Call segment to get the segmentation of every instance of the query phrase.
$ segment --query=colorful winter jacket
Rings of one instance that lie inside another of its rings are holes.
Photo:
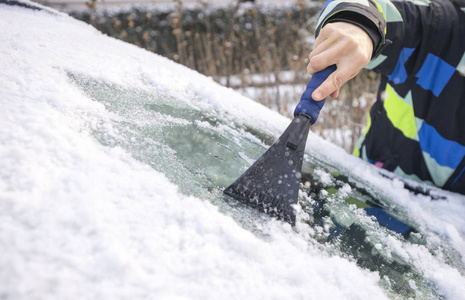
[[[344,1],[327,1],[318,19],[317,34],[326,23],[342,20],[357,24],[368,32],[375,45],[373,59],[367,67],[381,74],[382,78],[376,103],[372,107],[365,133],[354,150],[354,154],[372,163],[406,177],[436,185],[445,189],[465,194],[465,0],[411,0],[407,1],[369,0],[348,0]]]

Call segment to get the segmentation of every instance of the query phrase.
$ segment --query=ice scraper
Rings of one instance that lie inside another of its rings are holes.
[[[331,66],[314,74],[308,84],[294,112],[294,118],[285,131],[263,155],[231,185],[224,190],[225,194],[273,216],[295,225],[296,214],[293,206],[297,203],[299,186],[301,179],[301,171],[306,142],[310,126],[316,122],[325,100],[319,101],[312,100],[311,95],[315,89],[321,85],[328,76],[336,70],[336,65]]]

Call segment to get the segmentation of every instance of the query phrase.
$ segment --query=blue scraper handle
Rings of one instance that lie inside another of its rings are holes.
[[[325,69],[314,74],[308,84],[305,91],[302,95],[301,99],[294,112],[295,117],[300,114],[306,115],[310,117],[313,125],[317,121],[320,111],[323,106],[325,102],[325,99],[318,101],[313,100],[311,96],[315,89],[319,87],[336,69],[336,65],[331,65]]]

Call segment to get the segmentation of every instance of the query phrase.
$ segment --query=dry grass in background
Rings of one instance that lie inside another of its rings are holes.
[[[278,112],[290,117],[310,77],[306,73],[307,57],[311,50],[317,17],[322,5],[321,1],[314,1],[307,3],[296,1],[293,7],[271,8],[237,2],[226,8],[216,8],[211,6],[208,1],[203,1],[201,7],[187,8],[181,0],[173,0],[176,9],[169,11],[162,11],[147,7],[133,7],[129,9],[116,11],[100,11],[96,0],[90,0],[88,11],[70,14],[93,25],[106,34],[129,42],[167,57],[202,73],[227,86],[231,87]],[[317,124],[313,126],[312,130],[351,152],[365,126],[367,114],[375,97],[378,77],[368,71],[363,71],[360,75],[347,84],[342,90],[338,99],[328,99]]]

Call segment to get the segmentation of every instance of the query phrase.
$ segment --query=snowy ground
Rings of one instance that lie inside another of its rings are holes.
[[[195,72],[154,54],[103,35],[89,25],[74,20],[63,14],[29,10],[0,4],[0,283],[0,298],[5,299],[388,299],[388,293],[380,285],[379,274],[358,267],[354,261],[327,252],[325,248],[309,238],[313,230],[301,222],[293,229],[287,224],[270,219],[248,220],[248,225],[259,229],[260,235],[251,230],[207,200],[182,193],[183,182],[174,182],[122,146],[102,143],[95,135],[131,144],[131,140],[114,126],[113,120],[124,122],[124,112],[108,110],[102,103],[94,101],[72,83],[69,74],[81,74],[112,86],[170,96],[168,100],[214,112],[219,111],[239,124],[250,124],[264,132],[277,136],[288,124],[289,120]],[[431,201],[429,197],[414,196],[404,189],[402,183],[381,178],[370,166],[311,134],[307,147],[317,158],[328,161],[377,189],[405,212],[422,230],[432,232],[427,243],[451,245],[458,254],[457,265],[465,264],[465,197],[443,192],[448,201]],[[390,246],[416,265],[425,277],[435,283],[441,295],[449,299],[465,299],[465,275],[460,267],[456,268],[447,263],[448,258],[434,255],[423,245],[405,245],[393,239]],[[165,120],[147,119],[141,115],[133,117],[150,127],[164,126]],[[236,132],[233,140],[239,142],[244,137]],[[183,123],[174,116],[168,121]],[[211,127],[207,121],[200,126]]]

